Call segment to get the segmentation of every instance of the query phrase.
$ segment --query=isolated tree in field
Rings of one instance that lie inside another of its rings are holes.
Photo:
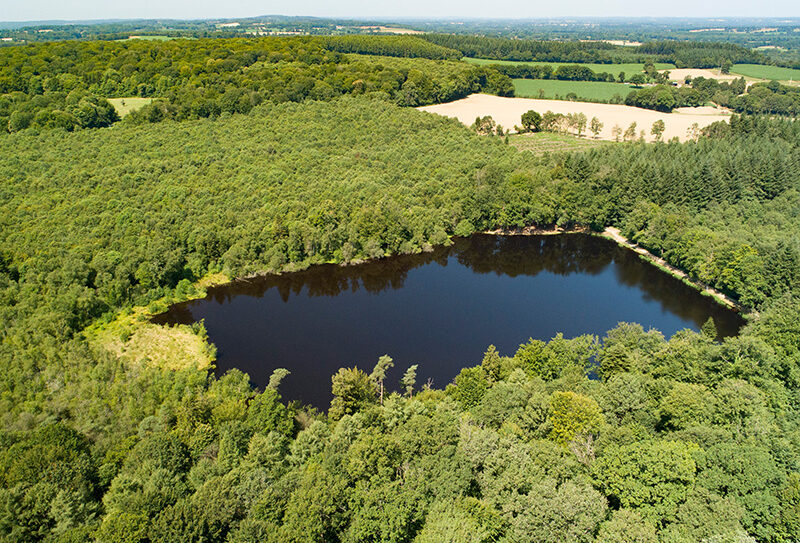
[[[659,119],[653,123],[651,129],[651,133],[655,138],[656,141],[661,141],[663,134],[665,130],[665,124],[663,120]]]
[[[553,112],[548,110],[542,117],[541,125],[541,129],[547,131],[558,131],[560,128],[560,124],[565,115]]]
[[[694,141],[698,140],[700,134],[699,123],[694,123],[687,129],[687,133],[686,135],[687,139]]]
[[[619,142],[623,131],[622,131],[621,127],[617,124],[612,129],[612,134],[615,140],[615,141]]]
[[[729,60],[725,60],[722,64],[720,70],[722,74],[729,74],[732,66],[731,62]]]
[[[413,389],[416,383],[416,379],[418,366],[419,365],[415,364],[409,367],[401,379],[401,384],[405,389],[407,395],[410,399],[413,394]]]
[[[537,132],[541,130],[542,126],[542,116],[537,112],[533,110],[530,110],[522,114],[521,120],[523,128],[527,131],[532,132]]]
[[[476,117],[475,123],[470,127],[474,130],[479,134],[484,135],[491,135],[494,133],[496,124],[491,116],[485,116],[483,117]]]
[[[618,80],[621,84],[622,83],[625,81],[626,75],[624,71],[620,71],[618,75]]]
[[[575,127],[577,131],[577,135],[580,137],[585,130],[587,125],[587,118],[585,114],[581,112],[581,113],[576,114],[575,119]]]
[[[642,86],[646,81],[646,76],[641,73],[637,73],[632,75],[629,79],[629,81],[632,85],[637,86]]]
[[[565,123],[568,130],[576,130],[577,126],[577,118],[575,113],[570,113],[565,116]]]
[[[393,359],[387,355],[382,355],[379,359],[370,376],[370,377],[379,389],[379,396],[381,405],[383,404],[384,390],[384,381],[386,376],[386,372],[393,366]]]
[[[597,138],[604,125],[597,117],[593,117],[590,122],[589,126],[594,138]]]
[[[623,137],[625,141],[634,141],[636,137],[637,129],[637,123],[633,121],[625,131]]]

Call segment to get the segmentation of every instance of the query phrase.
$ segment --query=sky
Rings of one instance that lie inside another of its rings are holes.
[[[0,21],[116,19],[137,18],[168,18],[185,19],[234,18],[264,15],[298,15],[351,18],[513,18],[621,16],[726,17],[800,17],[800,2],[796,0],[764,0],[760,2],[748,0],[672,0],[665,2],[633,0],[346,0],[140,0],[129,2],[115,0],[0,0]]]

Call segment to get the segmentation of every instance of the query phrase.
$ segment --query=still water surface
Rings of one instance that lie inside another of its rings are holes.
[[[419,363],[418,384],[431,379],[435,387],[443,387],[464,367],[479,364],[488,345],[494,344],[503,355],[511,355],[527,338],[548,339],[562,331],[567,338],[590,332],[600,336],[623,320],[659,329],[668,337],[682,328],[698,329],[712,315],[722,336],[735,335],[742,323],[738,314],[727,310],[607,239],[575,234],[553,236],[501,236],[477,235],[427,254],[399,256],[350,267],[323,264],[301,272],[236,282],[209,290],[207,298],[178,304],[154,320],[163,323],[189,323],[202,319],[218,351],[217,374],[236,367],[249,374],[255,385],[265,386],[273,369],[283,366],[293,372],[280,385],[284,400],[299,400],[326,409],[330,399],[330,376],[343,366],[357,366],[369,372],[381,354],[390,354],[396,363],[386,379],[394,387],[408,366]]]

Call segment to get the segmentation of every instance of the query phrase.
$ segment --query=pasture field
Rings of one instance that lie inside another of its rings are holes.
[[[613,142],[596,139],[575,136],[568,134],[562,134],[550,132],[539,132],[535,133],[512,134],[509,138],[509,143],[519,149],[531,152],[536,155],[541,155],[547,153],[576,151],[603,145],[613,145]]]
[[[733,73],[753,78],[762,79],[784,81],[800,81],[800,70],[780,67],[752,64],[736,64],[729,70]]]
[[[576,94],[579,100],[592,101],[609,101],[616,95],[623,99],[635,87],[622,83],[579,81],[548,80],[538,79],[513,79],[515,95],[520,97],[541,98],[565,98],[567,94],[572,93]]]
[[[122,98],[110,98],[106,100],[112,104],[120,117],[121,118],[136,110],[140,109],[146,105],[150,104],[153,100],[153,98],[132,97],[124,97]]]
[[[478,65],[500,64],[509,65],[550,65],[554,69],[562,65],[578,65],[585,66],[597,73],[605,72],[610,73],[617,77],[620,72],[625,72],[627,77],[635,73],[643,72],[644,68],[644,63],[597,64],[587,63],[551,62],[523,61],[509,61],[471,58],[464,57],[464,61]],[[668,63],[655,63],[654,65],[657,70],[668,70],[675,69],[675,65]]]

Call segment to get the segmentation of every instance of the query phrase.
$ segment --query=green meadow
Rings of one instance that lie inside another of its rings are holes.
[[[579,100],[596,101],[610,101],[616,94],[623,98],[635,87],[631,85],[620,83],[552,80],[534,79],[513,79],[515,95],[520,97],[541,98],[565,98],[567,94],[574,93]]]
[[[517,65],[549,65],[555,68],[562,65],[570,65],[579,64],[587,67],[597,73],[605,72],[610,73],[617,77],[620,72],[625,72],[626,77],[635,73],[643,72],[644,67],[643,63],[598,64],[580,63],[550,62],[520,61],[507,61],[486,59],[464,58],[465,61],[471,63],[482,66],[492,64]],[[675,69],[674,64],[664,63],[655,63],[656,70]]]
[[[731,73],[742,75],[748,77],[763,79],[783,81],[800,81],[800,70],[782,67],[752,64],[736,64],[730,69]]]

